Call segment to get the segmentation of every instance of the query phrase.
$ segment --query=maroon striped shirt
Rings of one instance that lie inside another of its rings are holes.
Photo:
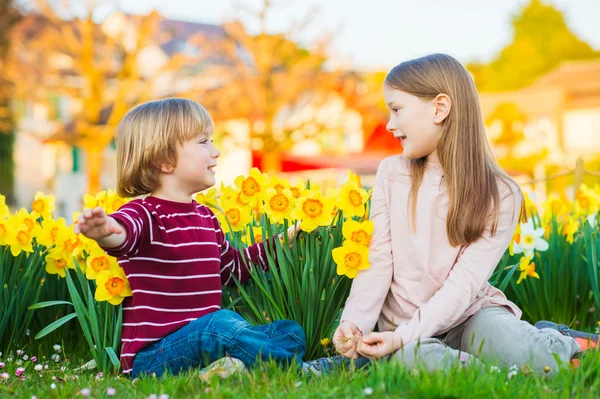
[[[249,272],[244,263],[243,256],[267,270],[267,259],[263,242],[244,249],[244,256],[226,240],[216,217],[210,209],[195,202],[186,203],[174,202],[150,196],[129,202],[111,215],[125,228],[127,238],[123,244],[115,248],[104,248],[108,254],[117,257],[128,278],[134,296],[123,300],[123,316],[121,362],[124,373],[130,373],[135,355],[146,346],[167,336],[197,318],[220,309],[222,294],[222,285],[235,285],[232,275],[243,282],[249,279]]]

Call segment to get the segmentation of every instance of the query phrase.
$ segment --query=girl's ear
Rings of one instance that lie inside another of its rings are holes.
[[[443,123],[443,122],[448,116],[451,110],[452,106],[452,102],[449,96],[442,93],[437,95],[435,99],[433,100],[435,108],[434,119],[433,118],[434,123],[439,124]]]

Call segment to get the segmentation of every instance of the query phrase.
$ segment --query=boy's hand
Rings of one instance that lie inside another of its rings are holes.
[[[347,321],[343,321],[334,333],[333,341],[337,351],[344,356],[351,359],[356,359],[360,356],[357,351],[357,342],[362,339],[363,334],[353,322]]]
[[[81,233],[91,239],[97,240],[105,238],[114,234],[119,234],[123,233],[123,229],[117,221],[111,217],[107,216],[104,210],[100,207],[97,207],[93,210],[89,208],[85,209],[83,213],[79,215],[77,223],[74,227],[74,231],[76,234]]]
[[[291,226],[287,229],[287,234],[289,246],[291,249],[293,246],[293,241],[296,236],[300,231],[301,230],[300,223],[301,222],[295,222],[297,223]],[[279,234],[279,238],[283,244],[284,240],[283,233]]]

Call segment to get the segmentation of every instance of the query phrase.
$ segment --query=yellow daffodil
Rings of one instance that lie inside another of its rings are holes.
[[[196,194],[195,199],[196,203],[202,204],[208,207],[213,208],[218,205],[218,194],[216,188],[211,188],[203,192]]]
[[[219,220],[221,227],[225,233],[231,231],[240,232],[252,221],[251,210],[247,207],[240,207],[233,203],[224,203],[223,206],[223,213],[219,212],[217,216]]]
[[[303,180],[299,180],[296,184],[289,187],[290,190],[294,198],[299,199],[304,193],[307,189],[306,188],[306,184]]]
[[[329,197],[323,196],[319,190],[316,189],[305,192],[300,199],[297,200],[295,207],[291,214],[292,218],[301,221],[301,229],[306,232],[310,232],[314,230],[319,226],[327,226],[333,221],[334,199]]]
[[[99,272],[96,277],[96,283],[97,287],[95,293],[95,299],[98,301],[107,301],[113,305],[117,305],[121,304],[124,298],[127,297],[132,296],[132,291],[129,283],[122,268],[118,267],[116,268],[112,268]]]
[[[509,245],[509,252],[510,256],[513,256],[515,252],[514,251],[514,246],[520,242],[521,225],[522,224],[518,223],[514,232],[513,237]]]
[[[534,215],[538,214],[537,206],[536,205],[527,192],[523,192],[526,209],[527,214],[530,215]]]
[[[544,203],[543,205],[544,209],[544,220],[548,221],[551,220],[553,215],[557,217],[561,216],[568,211],[568,209],[564,201],[556,194],[552,193]]]
[[[342,227],[342,232],[343,236],[346,240],[350,240],[358,245],[363,246],[368,248],[370,243],[371,238],[374,228],[374,224],[372,221],[368,220],[360,223],[353,220],[349,220],[344,223]]]
[[[573,244],[574,240],[574,235],[578,232],[580,224],[579,220],[574,220],[572,216],[569,215],[567,219],[564,223],[563,226],[562,235],[566,236],[567,238],[567,242],[571,244]]]
[[[98,274],[102,271],[107,270],[111,268],[118,268],[119,266],[117,261],[115,257],[110,256],[99,247],[92,249],[86,260],[86,278],[90,280],[96,279]]]
[[[540,279],[539,275],[535,271],[535,263],[531,261],[533,254],[521,257],[519,264],[519,269],[521,273],[517,282],[519,285],[524,278],[530,277]]]
[[[274,188],[267,188],[264,199],[265,203],[264,207],[264,211],[271,221],[282,225],[286,219],[291,219],[291,213],[294,208],[296,200],[288,188],[278,191]]]
[[[69,228],[59,230],[57,236],[56,243],[56,247],[57,251],[60,251],[64,254],[61,256],[68,257],[66,256],[72,257],[78,247],[81,243],[81,238],[80,240],[79,235],[75,235],[72,227],[67,227]]]
[[[123,198],[117,195],[118,194],[114,191],[110,189],[107,192],[105,200],[105,212],[108,214],[115,212],[122,206],[128,202],[128,199]]]
[[[330,340],[330,339],[326,337],[327,338],[324,338],[320,340],[320,344],[325,347],[325,346],[329,345],[331,341]]]
[[[355,174],[350,171],[348,171],[349,182],[350,181],[355,181],[359,187],[362,187],[361,178],[359,175]]]
[[[235,180],[235,185],[241,190],[241,194],[249,203],[251,207],[254,207],[264,193],[267,186],[268,176],[266,173],[261,173],[258,168],[253,167],[250,171],[250,175],[246,177],[242,176],[238,176]]]
[[[50,274],[57,274],[63,278],[65,278],[66,268],[74,268],[74,261],[72,256],[66,256],[59,250],[54,249],[45,257],[46,263],[46,272]]]
[[[6,242],[10,247],[11,252],[14,257],[18,256],[22,252],[26,252],[30,253],[33,252],[33,237],[25,223],[19,225],[15,225],[14,229],[9,229],[7,237]]]
[[[6,218],[9,214],[9,209],[7,205],[6,206],[6,201],[5,196],[4,196],[0,194],[0,219]]]
[[[50,195],[48,196],[44,195],[43,193],[38,191],[35,195],[34,200],[31,206],[32,210],[31,214],[37,219],[38,218],[48,219],[52,218],[52,213],[55,208],[55,197]]]
[[[50,247],[56,244],[58,236],[59,231],[62,229],[68,229],[65,218],[59,218],[57,219],[45,219],[42,221],[41,232],[36,238],[38,243],[47,247]]]
[[[336,271],[338,275],[345,275],[350,278],[354,278],[358,273],[358,271],[368,269],[370,266],[368,258],[368,250],[366,247],[358,245],[350,240],[345,240],[342,246],[337,248],[333,249],[332,254],[333,259],[337,266]]]
[[[263,240],[263,232],[262,227],[260,227],[252,226],[250,231],[250,228],[247,228],[242,240],[246,245],[250,246],[256,243],[262,242]],[[254,237],[254,242],[252,239],[251,233]]]
[[[289,181],[280,178],[276,176],[270,176],[267,185],[268,188],[272,188],[276,190],[277,192],[281,192],[284,189],[289,189],[291,186],[289,182]]]
[[[345,216],[349,217],[356,216],[360,217],[364,216],[365,210],[365,204],[370,196],[367,191],[361,188],[355,180],[350,180],[342,186],[341,192],[336,203],[337,207],[343,211]]]
[[[593,190],[584,185],[583,184],[577,192],[576,197],[574,203],[574,209],[577,216],[587,217],[591,214],[596,214],[600,209],[600,196]]]
[[[9,222],[16,228],[22,224],[25,224],[27,228],[29,233],[33,238],[38,236],[41,231],[41,225],[36,221],[37,217],[29,213],[25,208],[21,208],[16,214],[9,218]]]
[[[9,221],[0,218],[0,246],[3,246],[7,244],[7,240],[9,235],[9,230],[13,228],[8,222]]]
[[[88,193],[85,193],[83,197],[83,208],[85,209],[90,208],[88,209],[93,209],[100,205],[99,204],[98,199],[94,196]]]

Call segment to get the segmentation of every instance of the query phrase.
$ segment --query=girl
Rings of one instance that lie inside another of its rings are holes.
[[[366,357],[373,359],[391,355],[412,367],[421,362],[430,370],[448,367],[455,358],[481,364],[479,359],[497,361],[503,365],[522,365],[529,362],[536,371],[556,372],[558,365],[554,354],[565,363],[583,349],[575,338],[584,344],[589,337],[597,341],[598,337],[571,331],[559,332],[558,326],[552,324],[541,330],[520,319],[521,311],[501,291],[489,284],[488,280],[509,244],[524,209],[520,188],[497,166],[487,140],[475,85],[467,70],[451,56],[434,54],[399,64],[390,71],[384,82],[384,96],[391,115],[386,128],[403,144],[403,155],[386,158],[379,167],[373,193],[371,216],[375,226],[370,247],[370,269],[361,271],[355,279],[334,339],[338,351],[348,358]],[[380,333],[371,333],[377,321]]]

